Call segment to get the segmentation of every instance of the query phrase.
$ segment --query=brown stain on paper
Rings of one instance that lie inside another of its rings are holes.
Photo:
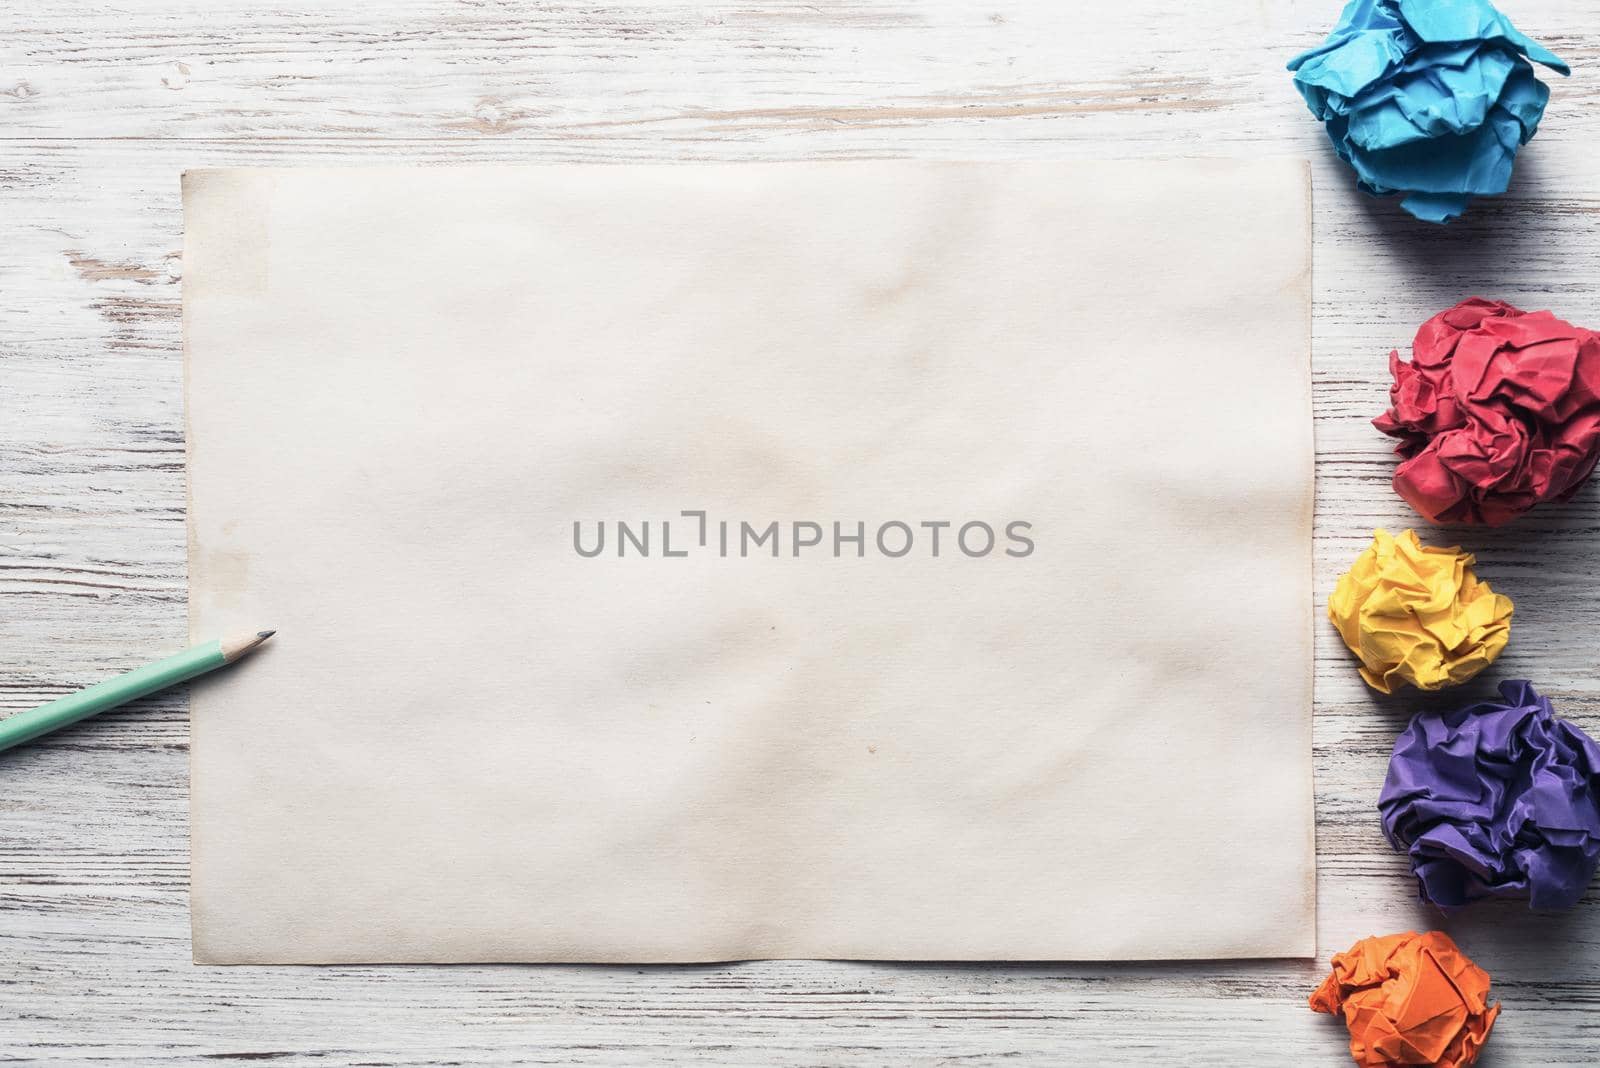
[[[204,585],[209,589],[214,608],[235,608],[240,602],[249,578],[251,554],[243,551],[223,550],[201,550],[197,555],[190,579],[192,586]]]

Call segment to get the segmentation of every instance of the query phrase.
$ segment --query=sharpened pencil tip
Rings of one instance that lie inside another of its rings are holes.
[[[225,662],[232,663],[248,653],[264,644],[266,640],[276,633],[276,630],[264,630],[253,632],[243,632],[231,637],[220,639],[219,643]]]

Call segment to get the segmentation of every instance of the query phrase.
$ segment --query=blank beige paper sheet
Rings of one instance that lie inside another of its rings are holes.
[[[1310,724],[1312,447],[1309,390],[1309,182],[1297,161],[1080,164],[864,163],[191,172],[184,180],[191,628],[196,640],[241,628],[279,627],[266,649],[193,689],[193,941],[199,962],[700,961],[744,958],[1071,959],[1310,956],[1315,946]]]

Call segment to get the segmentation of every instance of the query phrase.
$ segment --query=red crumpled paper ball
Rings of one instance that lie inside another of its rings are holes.
[[[1566,500],[1578,490],[1600,460],[1600,334],[1565,322],[1547,311],[1527,313],[1503,302],[1472,298],[1431,318],[1417,333],[1410,364],[1391,352],[1391,409],[1373,422],[1378,429],[1401,440],[1396,452],[1403,458],[1393,477],[1394,490],[1433,523],[1505,524],[1540,502]]]

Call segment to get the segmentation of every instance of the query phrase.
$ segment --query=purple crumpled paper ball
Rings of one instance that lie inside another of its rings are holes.
[[[1501,701],[1483,701],[1446,714],[1418,713],[1397,740],[1378,806],[1390,844],[1408,851],[1422,899],[1448,911],[1491,897],[1527,899],[1533,908],[1566,908],[1578,902],[1600,863],[1600,746],[1572,724],[1555,716],[1550,701],[1537,693],[1529,682],[1509,680],[1500,684]]]

